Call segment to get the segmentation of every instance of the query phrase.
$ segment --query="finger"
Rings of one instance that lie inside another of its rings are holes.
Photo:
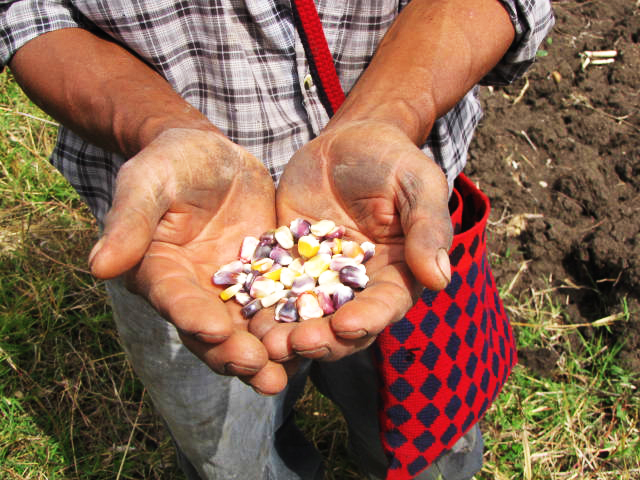
[[[422,155],[422,170],[402,171],[398,174],[399,189],[398,208],[405,236],[405,260],[418,281],[424,286],[432,290],[441,290],[447,286],[451,278],[448,250],[451,244],[453,233],[448,207],[448,184],[440,168],[433,162],[426,162]],[[418,164],[416,159],[413,165]]]
[[[175,259],[168,256],[172,252],[158,253],[156,247],[146,256],[141,264],[128,277],[128,288],[146,298],[159,313],[185,335],[190,335],[204,342],[213,343],[221,342],[231,335],[235,329],[234,321],[229,310],[212,290],[205,289],[199,284],[194,273]]]
[[[274,362],[269,361],[259,372],[252,376],[248,377],[241,377],[242,380],[249,385],[258,393],[262,395],[269,396],[280,393],[287,385],[289,376],[284,366]]]
[[[150,244],[159,221],[168,208],[168,201],[163,194],[165,190],[162,185],[150,183],[150,179],[157,178],[156,174],[152,176],[146,167],[144,158],[133,158],[123,165],[118,174],[112,207],[105,218],[103,234],[90,253],[89,260],[92,273],[99,278],[105,279],[117,276],[134,267],[141,259]]]
[[[268,333],[263,336],[261,340],[272,360],[280,363],[287,362],[293,359],[297,356],[290,343],[289,338],[294,329],[298,328],[300,324],[296,322],[294,323],[279,323],[271,328]]]
[[[259,311],[249,320],[248,327],[248,331],[258,338],[262,340],[269,331],[280,323],[275,320],[274,315],[274,308],[267,308]]]
[[[252,377],[256,375],[267,365],[268,357],[266,350],[260,341],[246,331],[236,331],[225,341],[217,345],[213,345],[202,342],[189,335],[180,335],[183,344],[215,372],[224,375],[247,377]]]
[[[352,340],[348,340],[337,337],[334,333],[332,329],[328,318],[308,319],[297,326],[299,327],[292,330],[289,337],[289,341],[293,350],[299,356],[312,359],[327,361],[335,361],[345,357],[367,347],[375,340],[376,336],[369,336]]]
[[[345,339],[356,339],[379,334],[387,326],[400,320],[411,307],[418,293],[411,290],[415,284],[410,280],[412,277],[405,267],[387,266],[372,277],[369,285],[352,300],[344,304],[331,318],[331,326],[337,337]]]

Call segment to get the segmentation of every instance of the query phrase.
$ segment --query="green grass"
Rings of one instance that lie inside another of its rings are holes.
[[[55,128],[44,114],[32,106],[5,71],[0,78],[0,277],[0,479],[183,479],[177,468],[171,443],[141,384],[137,381],[119,345],[102,285],[88,274],[85,258],[97,236],[97,227],[86,208],[65,181],[45,160],[55,141]],[[558,289],[531,292],[515,298],[512,287],[520,280],[503,278],[502,293],[515,325],[519,349],[544,350],[557,359],[550,371],[538,373],[517,365],[509,382],[483,421],[487,446],[485,466],[476,479],[640,479],[640,401],[638,373],[626,371],[617,362],[618,345],[606,342],[609,325],[630,320],[632,314],[623,303],[611,316],[586,327],[569,326]],[[328,459],[327,479],[344,480],[361,478],[346,457],[346,427],[335,407],[310,387],[298,404],[300,425]]]

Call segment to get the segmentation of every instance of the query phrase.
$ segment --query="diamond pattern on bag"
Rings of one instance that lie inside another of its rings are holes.
[[[424,396],[430,400],[433,400],[442,386],[442,382],[434,375],[431,373],[420,387],[420,391]]]
[[[420,452],[423,452],[433,445],[436,439],[431,432],[425,431],[423,434],[415,438],[413,442],[414,444]]]
[[[455,328],[456,325],[462,313],[462,311],[456,303],[452,303],[447,310],[445,314],[445,321],[451,328]]]
[[[404,378],[400,377],[394,383],[389,386],[389,390],[396,399],[401,402],[403,401],[413,393],[414,389]]]
[[[411,334],[416,327],[404,316],[402,319],[390,327],[390,333],[396,337],[400,343],[404,343],[405,341]]]
[[[465,249],[464,245],[461,244],[457,246],[450,252],[449,258],[450,256],[450,262],[453,267],[457,266],[459,262],[465,253]]]
[[[450,298],[454,299],[458,293],[459,289],[463,284],[463,280],[461,276],[458,272],[454,271],[452,274],[450,284],[443,290],[448,294]]]
[[[420,324],[420,327],[424,334],[431,338],[436,330],[440,321],[438,317],[433,311],[429,310],[427,314],[424,317]]]
[[[429,427],[433,424],[440,414],[439,409],[430,403],[419,412],[418,411],[417,417],[422,423],[425,427]]]
[[[433,343],[429,343],[422,356],[420,360],[423,365],[429,370],[433,370],[434,369],[440,355],[440,349]]]
[[[387,415],[396,426],[402,425],[402,424],[407,422],[411,418],[411,414],[402,405],[398,404],[399,405],[395,405],[387,410]]]
[[[454,331],[449,339],[449,340],[445,349],[446,352],[451,359],[454,360],[456,359],[461,343],[460,339]]]
[[[406,372],[412,364],[414,360],[414,354],[402,347],[390,356],[390,362],[393,367],[398,373],[402,374]]]

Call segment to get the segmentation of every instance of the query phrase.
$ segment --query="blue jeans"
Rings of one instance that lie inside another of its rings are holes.
[[[350,449],[354,462],[372,479],[384,479],[387,463],[378,435],[376,373],[370,352],[364,351],[336,362],[307,362],[291,380],[285,392],[272,397],[262,397],[236,378],[221,376],[214,373],[183,346],[173,326],[159,316],[145,300],[127,291],[120,280],[112,280],[107,286],[122,343],[135,371],[147,389],[156,409],[163,419],[175,442],[181,467],[190,480],[240,479],[245,480],[321,480],[323,476],[322,458],[295,426],[292,413],[294,405],[309,376],[319,390],[340,408],[348,425]],[[468,480],[481,468],[483,444],[477,425],[456,443],[452,449],[416,478],[422,480]]]

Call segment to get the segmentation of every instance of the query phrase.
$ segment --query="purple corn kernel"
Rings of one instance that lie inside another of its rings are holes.
[[[332,296],[332,299],[335,310],[337,310],[343,305],[349,301],[353,300],[355,296],[353,289],[348,286],[340,284],[336,287]]]
[[[372,257],[375,253],[375,246],[376,245],[371,242],[366,241],[360,244],[360,246],[364,253],[364,256],[362,260],[362,263],[364,263]]]
[[[246,319],[248,319],[252,317],[262,308],[262,304],[260,299],[254,299],[242,307],[241,312],[242,316]]]
[[[296,322],[299,318],[299,317],[296,305],[296,297],[290,297],[285,299],[281,299],[276,306],[275,313],[275,320],[282,322]]]
[[[290,227],[291,232],[295,240],[298,240],[301,236],[309,235],[310,231],[311,224],[307,221],[301,218],[297,218],[291,222]]]
[[[265,258],[269,258],[270,253],[272,250],[272,246],[270,245],[265,244],[261,244],[257,246],[253,255],[252,260],[253,261],[259,260]]]
[[[262,246],[266,245],[271,246],[275,245],[276,243],[275,231],[274,230],[270,230],[266,232],[265,232],[260,236],[259,241],[259,245]]]
[[[261,274],[260,272],[253,270],[251,270],[247,275],[246,279],[244,283],[243,287],[246,292],[250,292],[251,288],[252,285],[256,278],[260,276]]]
[[[294,294],[299,295],[306,292],[313,290],[316,284],[316,282],[314,278],[305,273],[295,278],[292,285],[291,290]]]
[[[279,246],[274,246],[270,253],[269,257],[279,264],[285,266],[289,265],[293,260],[293,258],[289,252],[283,248]]]
[[[361,289],[365,288],[369,280],[369,278],[364,271],[356,266],[347,265],[339,271],[339,278],[342,283],[347,286],[354,288]]]
[[[242,280],[241,275],[245,275],[240,273],[232,271],[224,270],[218,270],[212,277],[212,283],[215,285],[232,285],[237,283],[241,283]]]
[[[328,294],[321,290],[316,290],[317,299],[320,306],[325,315],[331,314],[335,312],[335,308],[333,302],[331,298]]]
[[[325,239],[343,238],[346,232],[346,228],[343,226],[335,226],[330,232],[325,235]]]

